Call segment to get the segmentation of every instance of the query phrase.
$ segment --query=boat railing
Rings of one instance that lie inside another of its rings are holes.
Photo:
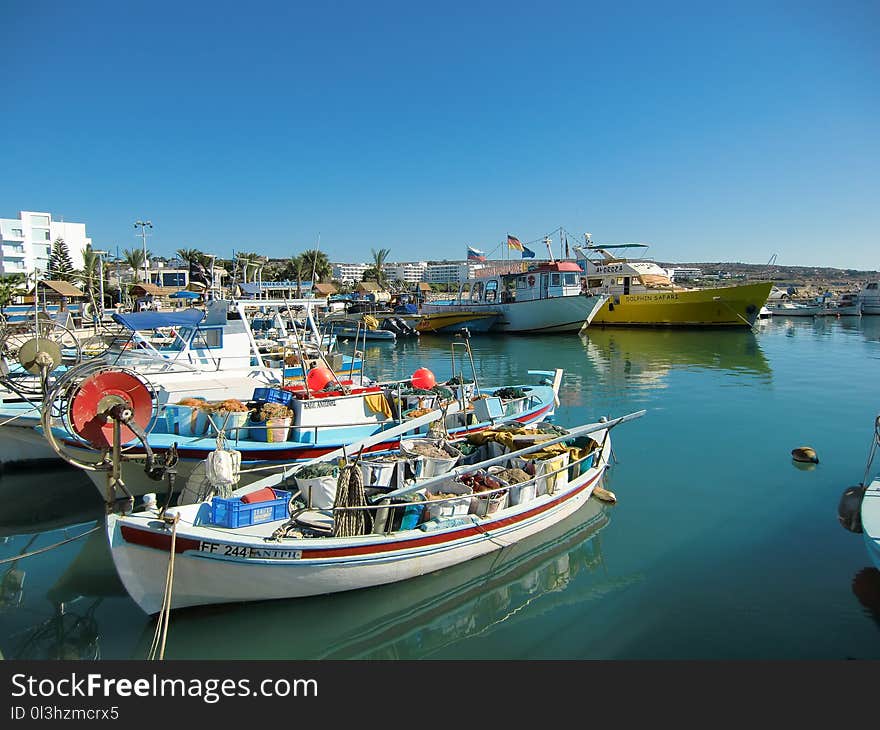
[[[439,498],[432,497],[428,502],[435,504],[460,501],[465,498],[482,498],[502,493],[512,488],[522,488],[535,484],[540,480],[547,480],[548,488],[547,494],[555,494],[557,481],[554,477],[563,472],[567,472],[574,467],[578,467],[588,460],[592,461],[595,457],[601,453],[603,447],[599,445],[587,454],[574,460],[568,462],[560,468],[534,475],[527,481],[510,484],[489,490],[460,494]],[[377,504],[333,507],[332,512],[373,510],[382,509],[405,509],[413,504],[419,504],[419,502],[409,502],[394,504],[382,504],[382,494],[375,496],[380,500]],[[364,485],[369,489],[373,485]],[[311,506],[307,504],[307,508],[311,510]],[[418,482],[412,482],[412,486]],[[475,471],[480,468],[475,467]],[[493,476],[490,472],[489,476]]]

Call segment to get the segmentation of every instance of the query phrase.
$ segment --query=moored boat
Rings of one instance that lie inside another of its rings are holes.
[[[871,315],[880,315],[880,281],[868,282],[860,288],[859,297],[862,314]]]
[[[842,526],[849,531],[862,534],[869,557],[876,568],[880,571],[880,474],[874,475],[872,480],[868,482],[875,456],[880,445],[880,414],[874,420],[872,442],[862,482],[857,486],[847,488],[842,495],[838,507],[838,517]]]
[[[707,288],[688,288],[674,285],[666,270],[652,261],[627,259],[615,256],[610,251],[614,249],[636,247],[645,248],[647,244],[593,245],[588,238],[586,248],[576,248],[584,257],[581,263],[586,273],[585,286],[591,291],[598,291],[608,296],[608,300],[593,318],[591,326],[712,327],[751,327],[766,303],[772,286],[772,282],[759,282]],[[593,258],[586,252],[597,252],[601,258]]]
[[[472,319],[477,315],[495,316],[485,331],[491,332],[542,334],[578,332],[584,324],[590,322],[607,299],[604,295],[585,293],[579,281],[582,270],[576,263],[569,261],[553,261],[525,270],[504,271],[499,273],[482,275],[467,280],[461,284],[456,297],[447,302],[423,303],[421,311],[423,315],[465,315]],[[472,330],[479,333],[485,330],[478,326]]]
[[[281,476],[269,477],[232,499],[246,500],[252,494],[246,512],[265,511],[266,521],[239,528],[217,523],[216,499],[163,511],[150,507],[140,512],[107,516],[107,530],[115,566],[130,595],[147,614],[186,606],[299,597],[345,591],[405,580],[470,560],[544,531],[574,513],[587,500],[605,472],[611,453],[610,429],[645,414],[643,410],[617,419],[577,427],[557,437],[531,438],[530,446],[506,448],[502,454],[449,469],[429,478],[366,496],[367,483],[361,483],[360,497],[347,501],[338,495],[332,508],[319,513],[295,508],[288,514],[289,493],[281,488]],[[499,475],[478,493],[465,485],[477,474]],[[339,482],[351,486],[361,473],[357,464],[346,464]],[[361,515],[357,529],[343,530],[345,516]],[[518,469],[526,478],[512,484],[501,477]],[[531,476],[516,465],[534,460],[535,472]],[[173,559],[173,582],[168,590],[169,558]],[[547,460],[540,457],[562,444]],[[257,493],[270,490],[265,503]],[[421,498],[394,501],[414,494]],[[486,471],[500,465],[501,472]]]

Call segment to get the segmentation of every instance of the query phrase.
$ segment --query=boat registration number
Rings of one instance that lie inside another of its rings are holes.
[[[204,541],[200,541],[199,551],[226,556],[259,559],[281,560],[300,559],[303,551],[290,549],[233,545]]]

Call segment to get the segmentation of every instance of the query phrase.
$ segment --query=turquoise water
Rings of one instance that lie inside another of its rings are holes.
[[[880,576],[870,565],[862,540],[839,526],[835,511],[842,490],[862,480],[875,416],[880,410],[880,317],[833,320],[778,320],[761,323],[757,332],[672,332],[605,329],[580,337],[474,337],[471,342],[481,386],[528,381],[527,369],[565,368],[557,423],[572,425],[646,408],[647,415],[612,432],[617,461],[606,484],[619,498],[612,508],[593,501],[552,531],[507,550],[407,583],[311,599],[189,609],[172,615],[167,656],[181,658],[880,658]],[[101,531],[46,553],[1,566],[0,649],[5,657],[145,658],[155,626],[126,595],[114,572]],[[102,514],[96,491],[81,474],[67,470],[0,477],[0,560],[85,532]],[[367,365],[378,378],[402,377],[424,364],[444,379],[451,374],[449,339],[423,336],[419,341],[369,345]],[[792,463],[790,449],[803,445],[815,447],[821,462],[807,470]]]

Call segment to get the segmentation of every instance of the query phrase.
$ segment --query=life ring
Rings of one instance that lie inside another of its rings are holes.
[[[535,285],[535,277],[532,275],[530,275],[527,280],[530,287]]]

